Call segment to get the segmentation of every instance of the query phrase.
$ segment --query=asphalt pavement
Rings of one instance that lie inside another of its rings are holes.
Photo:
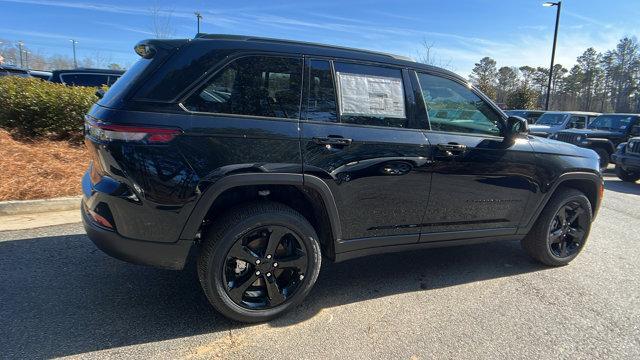
[[[325,263],[314,289],[302,305],[278,320],[258,325],[244,325],[227,320],[210,308],[198,284],[193,264],[184,271],[169,271],[129,264],[106,256],[87,239],[79,223],[19,231],[0,231],[0,358],[47,358],[68,356],[82,358],[117,358],[349,359],[391,358],[396,359],[460,358],[566,358],[579,359],[612,358],[640,359],[640,184],[627,184],[608,174],[604,202],[585,250],[570,266],[549,269],[530,260],[515,241],[374,256],[337,264]]]

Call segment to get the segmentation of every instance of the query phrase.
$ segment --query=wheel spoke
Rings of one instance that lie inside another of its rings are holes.
[[[287,234],[287,230],[282,227],[275,227],[271,232],[268,239],[267,246],[265,251],[265,255],[273,255],[283,236]]]
[[[257,259],[259,259],[258,255],[256,254],[247,247],[241,244],[241,241],[238,241],[231,249],[229,252],[229,257],[241,260],[249,263],[254,264]]]
[[[584,231],[579,228],[569,227],[568,234],[572,236],[573,240],[581,240],[584,234]]]
[[[560,251],[560,257],[566,257],[567,255],[567,241],[561,241],[560,244],[559,253]]]
[[[237,285],[230,289],[229,292],[230,297],[237,303],[242,303],[242,298],[246,290],[257,280],[258,276],[254,274],[250,275],[245,281]],[[234,284],[235,285],[235,281]]]
[[[306,267],[307,263],[306,254],[301,251],[296,250],[294,254],[281,258],[283,259],[278,259],[279,268],[293,268],[298,269],[304,271]]]
[[[574,210],[574,211],[573,215],[568,218],[567,221],[570,225],[571,224],[577,220],[579,216],[583,214],[586,211],[580,206]]]
[[[559,230],[552,231],[549,236],[550,242],[551,243],[558,243],[562,241],[562,229],[557,229]]]
[[[567,206],[563,206],[558,212],[559,225],[562,225],[566,220],[567,216],[566,212]]]
[[[270,306],[276,306],[280,304],[285,301],[285,297],[280,291],[278,284],[277,284],[275,276],[264,276]]]

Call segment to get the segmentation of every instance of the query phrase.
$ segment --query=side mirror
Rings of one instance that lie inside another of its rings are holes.
[[[509,116],[507,119],[507,127],[506,131],[507,133],[507,137],[514,137],[518,135],[525,134],[529,133],[528,121],[523,118],[518,116]]]
[[[630,135],[634,137],[636,136],[640,136],[640,125],[635,125],[631,127]]]

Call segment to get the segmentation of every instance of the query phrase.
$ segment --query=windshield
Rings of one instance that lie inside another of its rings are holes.
[[[564,120],[565,120],[566,114],[556,113],[545,113],[536,121],[536,125],[559,125],[563,124]]]
[[[590,128],[594,129],[613,130],[626,130],[633,121],[633,116],[615,115],[602,115],[595,118],[590,124]]]

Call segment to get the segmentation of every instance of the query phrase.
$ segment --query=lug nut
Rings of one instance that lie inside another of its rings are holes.
[[[278,264],[276,261],[273,265],[273,267],[277,267],[278,265]]]
[[[301,280],[305,279],[304,278],[304,275],[300,275],[299,278]]]
[[[266,257],[267,259],[271,259],[272,257],[272,255],[267,255]]]
[[[265,275],[268,277],[272,276],[271,275],[271,273],[269,272]]]
[[[261,274],[260,271],[256,271],[255,274],[255,275],[259,276]]]
[[[258,259],[255,261],[256,265],[260,264],[262,262]]]

